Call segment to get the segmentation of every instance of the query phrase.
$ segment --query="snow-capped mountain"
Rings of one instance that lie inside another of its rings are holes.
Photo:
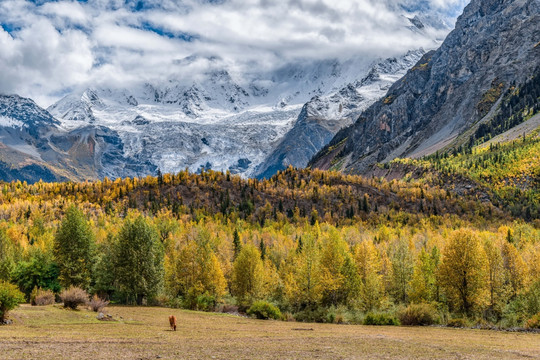
[[[262,178],[267,178],[291,165],[295,167],[305,167],[312,156],[331,140],[340,129],[353,123],[360,113],[386,93],[392,84],[406,73],[424,54],[424,49],[410,51],[405,55],[398,58],[389,58],[375,64],[364,77],[346,85],[334,94],[323,96],[316,96],[304,105],[293,127],[265,160],[256,170],[255,175]]]
[[[5,181],[18,180],[33,182],[40,180],[51,181],[95,179],[106,176],[117,176],[125,171],[127,160],[124,156],[123,145],[117,134],[108,128],[90,125],[71,130],[62,129],[60,122],[56,119],[46,110],[40,107],[33,100],[15,95],[0,95],[0,179]],[[147,170],[138,165],[132,173],[140,173]]]
[[[341,127],[350,124],[352,117],[372,103],[387,90],[388,86],[416,61],[423,51],[413,51],[404,56],[380,61],[359,57],[348,61],[327,60],[302,64],[292,64],[265,74],[256,74],[248,82],[237,79],[227,71],[219,60],[195,57],[182,62],[204,61],[212,63],[215,68],[196,79],[177,78],[155,84],[147,83],[127,89],[93,88],[68,95],[50,107],[48,111],[61,122],[61,128],[70,132],[99,127],[117,134],[122,144],[122,155],[126,162],[124,166],[110,168],[106,161],[100,161],[103,167],[97,176],[138,176],[155,172],[158,168],[163,172],[177,172],[187,167],[192,171],[210,168],[250,176],[262,175],[271,176],[275,167],[263,165],[273,161],[268,158],[286,144],[287,133],[294,129],[298,130],[306,119],[298,116],[307,101],[311,119],[317,117],[327,131],[318,141],[307,150],[300,143],[296,148],[306,158],[301,161],[282,160],[283,165],[305,166],[310,156],[323,147]],[[308,138],[310,129],[306,129]]]
[[[48,139],[50,132],[60,124],[45,110],[36,105],[32,100],[15,95],[0,95],[0,179],[8,181],[18,179],[33,181],[42,179],[51,181],[65,179],[57,175],[47,166],[47,162],[56,160],[56,154],[49,144]]]

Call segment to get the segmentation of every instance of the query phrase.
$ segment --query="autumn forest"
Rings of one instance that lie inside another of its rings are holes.
[[[200,310],[247,313],[262,318],[323,322],[377,324],[447,324],[456,326],[505,327],[539,327],[540,299],[540,230],[537,186],[511,196],[499,182],[482,182],[485,176],[459,170],[462,163],[501,161],[506,153],[517,163],[536,151],[538,140],[530,136],[518,148],[515,143],[418,161],[395,160],[365,177],[323,171],[288,169],[268,180],[245,180],[232,174],[209,171],[194,175],[186,171],[174,174],[79,183],[3,183],[0,198],[0,279],[19,288],[28,302],[37,292],[49,290],[55,294],[70,287],[78,287],[97,297],[121,304],[157,305]]]

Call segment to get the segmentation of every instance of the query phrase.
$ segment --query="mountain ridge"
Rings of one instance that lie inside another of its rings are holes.
[[[332,168],[352,172],[366,172],[373,163],[388,161],[399,156],[422,156],[447,148],[476,123],[488,121],[493,114],[490,110],[497,106],[497,102],[510,87],[522,84],[537,72],[537,60],[540,56],[540,48],[536,46],[540,31],[537,25],[540,19],[538,1],[527,2],[522,0],[506,1],[491,0],[483,1],[473,0],[458,19],[456,27],[448,36],[439,49],[428,53],[400,80],[393,85],[384,98],[378,101],[363,113],[353,125],[337,134],[332,141],[311,160],[310,165],[324,169]],[[488,108],[487,113],[480,108]]]

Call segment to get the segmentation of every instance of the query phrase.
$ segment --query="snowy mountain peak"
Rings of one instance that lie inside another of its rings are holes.
[[[2,119],[0,122],[0,126],[13,127],[37,128],[45,126],[53,126],[60,123],[46,111],[37,105],[33,100],[15,95],[6,95],[0,94],[0,116]]]

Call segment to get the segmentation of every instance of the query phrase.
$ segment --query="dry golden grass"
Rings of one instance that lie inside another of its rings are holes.
[[[301,323],[257,320],[225,315],[146,307],[109,307],[107,312],[119,320],[113,322],[97,321],[96,313],[85,310],[74,311],[62,309],[57,306],[35,307],[24,305],[11,313],[14,324],[0,327],[0,358],[7,359],[274,359],[490,359],[540,358],[540,335],[535,334],[425,327],[381,327]],[[168,317],[173,314],[178,318],[178,332],[169,330]]]

